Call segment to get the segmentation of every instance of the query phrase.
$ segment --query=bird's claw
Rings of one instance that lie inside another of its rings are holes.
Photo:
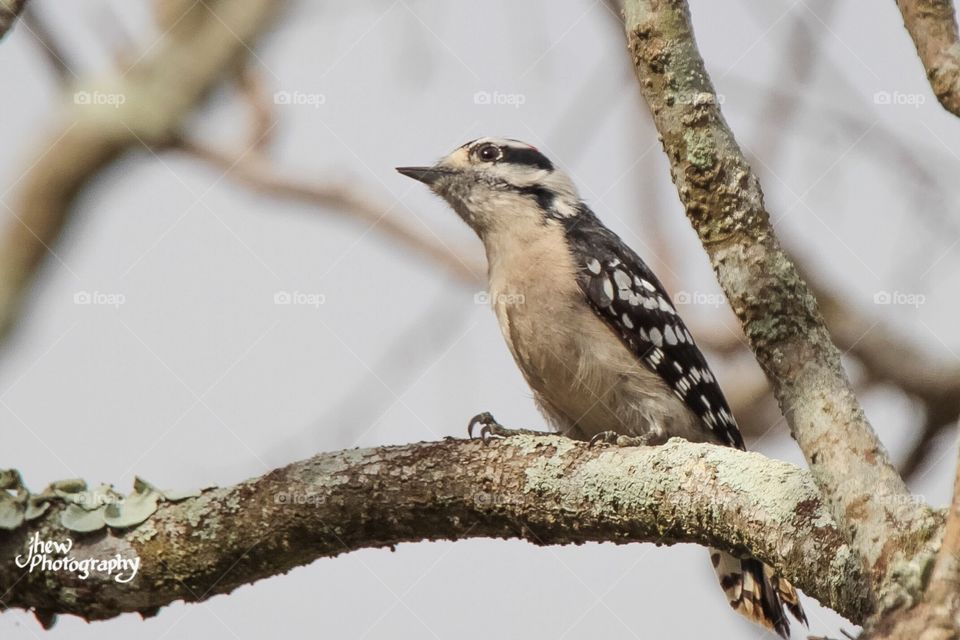
[[[497,422],[490,412],[483,412],[476,415],[469,421],[467,431],[470,439],[475,439],[474,430],[478,425],[480,428],[477,437],[485,444],[495,438],[505,438],[516,435],[548,435],[546,433],[525,429],[512,429],[505,427]]]
[[[496,421],[490,412],[483,412],[476,415],[469,421],[467,430],[469,439],[474,439],[474,428],[480,426],[479,437],[483,442],[487,442],[491,433],[493,425],[500,426]]]
[[[600,443],[613,445],[621,447],[644,446],[649,445],[649,439],[641,436],[636,436],[624,435],[614,431],[610,430],[595,434],[589,441],[589,446],[594,446]]]

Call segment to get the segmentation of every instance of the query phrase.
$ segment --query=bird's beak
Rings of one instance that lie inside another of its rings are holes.
[[[397,167],[396,170],[403,175],[407,176],[423,183],[429,186],[433,185],[439,178],[450,173],[449,171],[432,167]]]

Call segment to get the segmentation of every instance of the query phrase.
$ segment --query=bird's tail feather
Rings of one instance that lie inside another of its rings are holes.
[[[773,630],[784,638],[790,638],[790,627],[784,608],[790,611],[795,618],[806,625],[807,621],[796,591],[791,583],[777,574],[773,568],[754,558],[740,558],[716,549],[710,549],[712,563],[732,608],[753,622]]]

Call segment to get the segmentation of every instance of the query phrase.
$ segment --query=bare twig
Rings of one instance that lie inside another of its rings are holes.
[[[252,122],[246,147],[257,153],[264,151],[272,141],[272,132],[276,121],[274,116],[272,102],[266,88],[262,74],[256,69],[250,65],[246,65],[239,72],[238,82],[241,93],[250,108]]]
[[[896,0],[906,27],[915,45],[933,91],[944,108],[955,115],[960,116],[960,40],[955,12],[952,0]]]
[[[77,76],[68,62],[68,56],[62,47],[59,41],[47,27],[45,21],[37,12],[34,6],[30,4],[23,12],[21,19],[26,29],[39,46],[42,54],[49,67],[61,83],[66,83]]]
[[[176,147],[197,158],[229,170],[227,176],[243,185],[269,195],[306,202],[340,215],[347,215],[376,228],[379,233],[416,254],[441,266],[460,281],[474,287],[480,284],[485,268],[475,258],[458,255],[437,238],[423,234],[396,220],[390,212],[391,207],[381,204],[366,196],[356,188],[343,183],[322,183],[296,179],[272,168],[269,162],[258,157],[224,152],[198,143],[183,140],[176,143]]]

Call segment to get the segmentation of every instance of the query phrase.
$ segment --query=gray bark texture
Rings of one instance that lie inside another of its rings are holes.
[[[519,436],[490,443],[456,440],[322,454],[231,487],[206,490],[198,497],[162,505],[148,520],[132,528],[80,534],[62,527],[60,506],[10,532],[0,532],[0,558],[26,554],[29,541],[38,532],[42,540],[76,540],[71,554],[78,558],[139,557],[141,569],[128,585],[100,573],[82,580],[69,574],[22,570],[11,563],[0,564],[0,590],[3,606],[35,609],[43,619],[55,613],[72,613],[94,621],[133,611],[148,615],[174,600],[199,601],[312,561],[366,547],[392,546],[405,542],[486,537],[523,539],[539,545],[577,544],[589,541],[675,543],[690,542],[751,553],[777,566],[799,587],[855,622],[870,610],[859,562],[823,506],[809,474],[789,464],[727,448],[675,440],[659,447],[621,448],[589,445],[558,436]]]
[[[899,575],[919,551],[924,550],[930,536],[916,533],[937,527],[924,506],[911,500],[905,485],[863,413],[840,363],[840,354],[831,340],[814,297],[774,235],[757,176],[751,169],[721,113],[715,91],[696,46],[687,5],[683,0],[628,0],[625,13],[628,44],[644,98],[650,107],[682,204],[709,257],[722,288],[772,386],[783,413],[834,518],[864,562],[878,595],[901,599]]]

